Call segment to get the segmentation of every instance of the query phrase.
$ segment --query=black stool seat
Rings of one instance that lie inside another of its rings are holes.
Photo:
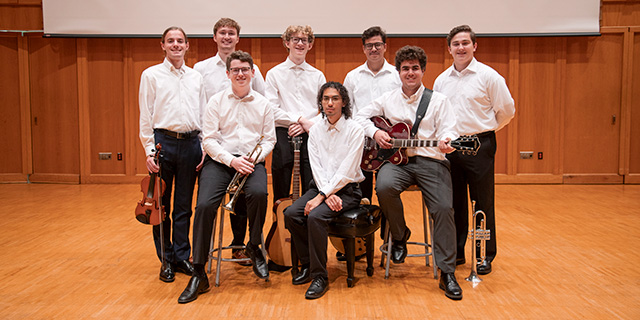
[[[374,246],[374,232],[380,228],[381,211],[379,207],[375,205],[362,204],[358,207],[347,211],[333,218],[329,225],[328,232],[330,236],[341,238],[345,249],[345,255],[347,262],[347,268],[348,274],[347,281],[348,287],[353,287],[354,283],[355,251],[355,246],[356,238],[365,238],[367,266],[367,275],[372,277],[374,269],[373,266]]]

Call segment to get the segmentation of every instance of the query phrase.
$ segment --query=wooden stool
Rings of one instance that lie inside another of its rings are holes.
[[[438,279],[437,268],[432,247],[433,223],[431,216],[430,216],[424,199],[421,194],[422,204],[423,225],[424,235],[424,242],[412,242],[408,241],[407,245],[423,246],[426,253],[412,254],[408,254],[407,257],[425,257],[426,266],[429,266],[429,257],[431,256],[433,260],[433,269],[434,279]],[[384,242],[379,249],[382,254],[380,265],[385,267],[385,279],[389,278],[390,257],[389,250],[393,242],[391,235],[388,220],[384,232]],[[404,191],[421,191],[416,185],[412,185]]]

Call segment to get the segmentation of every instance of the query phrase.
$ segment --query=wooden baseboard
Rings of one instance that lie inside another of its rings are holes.
[[[626,174],[624,178],[624,183],[627,184],[640,184],[640,174]]]
[[[499,174],[495,174],[495,183],[498,184],[563,184],[563,178],[561,175],[545,174],[521,174],[513,175]]]
[[[146,176],[141,174],[142,175],[129,176],[121,174],[93,174],[86,177],[82,177],[81,182],[83,184],[134,184],[139,183]]]
[[[33,174],[29,176],[29,181],[35,183],[59,183],[80,184],[80,174],[58,174],[36,173],[38,174]]]
[[[616,174],[564,174],[563,177],[563,183],[566,184],[620,184],[624,183],[624,177]]]
[[[0,183],[27,183],[28,181],[28,175],[26,174],[12,173],[8,173],[4,174],[0,174]]]

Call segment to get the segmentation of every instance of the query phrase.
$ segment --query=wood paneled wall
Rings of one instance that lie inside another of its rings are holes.
[[[516,102],[517,115],[509,126],[498,132],[498,149],[496,165],[498,183],[640,183],[640,140],[632,138],[640,135],[640,17],[640,1],[605,1],[602,6],[602,35],[589,37],[531,37],[479,38],[476,56],[504,76]],[[3,33],[0,37],[0,59],[2,95],[2,149],[5,155],[0,161],[0,182],[135,183],[145,174],[144,155],[138,137],[138,110],[137,97],[140,74],[145,68],[161,62],[163,56],[158,39],[108,38],[44,38],[39,34]],[[359,38],[318,38],[306,60],[323,71],[328,79],[342,82],[346,73],[365,61]],[[427,70],[423,82],[430,88],[435,79],[452,61],[443,38],[388,38],[387,60],[393,63],[394,51],[407,44],[422,46],[428,54]],[[37,0],[0,0],[0,28],[29,30],[42,28],[41,3]],[[263,73],[284,60],[287,54],[279,38],[242,38],[237,48],[250,52]],[[190,39],[190,51],[186,57],[189,66],[212,55],[216,51],[212,39]],[[520,151],[534,151],[534,159],[524,160],[519,158]],[[112,152],[112,160],[98,160],[99,152]],[[540,151],[543,159],[536,159]]]

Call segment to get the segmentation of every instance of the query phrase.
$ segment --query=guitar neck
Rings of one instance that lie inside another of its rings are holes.
[[[438,140],[431,140],[411,139],[393,139],[393,148],[404,148],[427,147],[437,147],[438,145]]]
[[[298,150],[294,150],[294,164],[293,168],[292,189],[292,198],[295,202],[300,196],[300,151]]]

